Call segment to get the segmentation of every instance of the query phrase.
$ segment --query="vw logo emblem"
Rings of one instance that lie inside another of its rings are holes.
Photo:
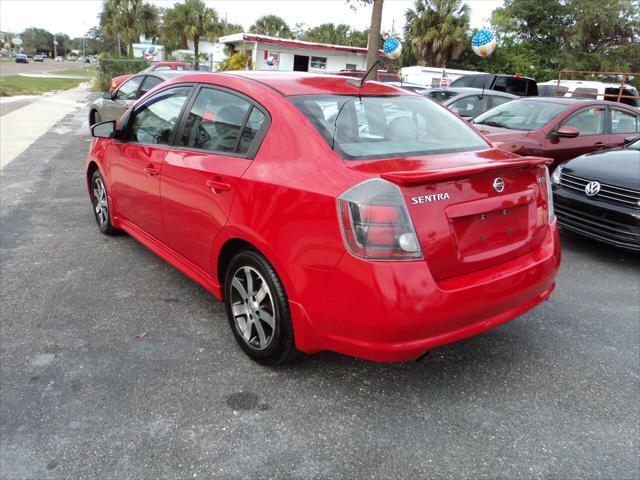
[[[585,192],[587,196],[594,196],[599,193],[601,187],[600,183],[596,181],[592,181],[585,186]]]
[[[498,177],[494,179],[493,184],[493,188],[499,193],[500,193],[504,190],[505,186],[505,182],[504,181],[501,177]]]

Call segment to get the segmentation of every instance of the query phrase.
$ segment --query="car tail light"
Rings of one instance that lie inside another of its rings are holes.
[[[393,184],[381,179],[372,179],[359,184],[345,192],[338,197],[338,212],[346,246],[354,255],[362,258],[374,260],[409,260],[422,258],[422,252],[413,226],[400,190]]]
[[[111,84],[111,89],[113,89],[117,88],[117,83],[114,81],[112,81]]]
[[[545,167],[545,179],[547,194],[548,223],[551,224],[554,218],[555,214],[554,210],[553,197],[552,189],[551,180],[548,167]]]

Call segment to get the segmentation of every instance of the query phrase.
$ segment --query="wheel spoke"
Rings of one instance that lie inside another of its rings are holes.
[[[267,343],[267,342],[264,330],[260,322],[258,321],[254,323],[259,339],[259,346],[262,348],[266,347]]]
[[[236,305],[232,305],[232,312],[234,316],[234,317],[243,316],[243,315],[248,317],[249,314],[247,306],[244,304],[240,304]]]
[[[259,319],[263,321],[273,329],[275,329],[275,322],[273,316],[264,310],[260,309],[258,312]]]
[[[247,292],[245,288],[237,277],[233,277],[235,278],[232,281],[232,287],[236,289],[240,295],[243,300],[248,298]]]
[[[252,278],[251,269],[248,267],[244,267],[244,272],[246,277],[246,281],[247,287],[246,286],[247,295],[250,297],[254,295],[253,276]]]
[[[258,305],[263,301],[266,296],[268,292],[268,291],[264,282],[263,282],[260,288],[256,294],[255,296],[255,300]]]

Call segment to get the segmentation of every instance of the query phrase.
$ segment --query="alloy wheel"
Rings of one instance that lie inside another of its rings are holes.
[[[101,178],[95,178],[93,185],[93,197],[94,209],[96,217],[100,226],[105,225],[109,218],[109,210],[106,189]]]
[[[263,277],[256,269],[245,265],[240,268],[234,273],[231,284],[231,309],[236,329],[246,344],[254,350],[263,350],[269,347],[274,337],[276,321],[273,296],[268,284]]]

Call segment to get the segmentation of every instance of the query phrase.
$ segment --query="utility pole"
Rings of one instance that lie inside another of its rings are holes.
[[[57,55],[57,47],[58,43],[56,39],[54,34],[54,39],[53,43],[54,49],[54,62]]]
[[[85,58],[85,34],[86,32],[84,30],[84,23],[83,21],[83,26],[82,45],[82,67],[84,70],[86,65]]]

